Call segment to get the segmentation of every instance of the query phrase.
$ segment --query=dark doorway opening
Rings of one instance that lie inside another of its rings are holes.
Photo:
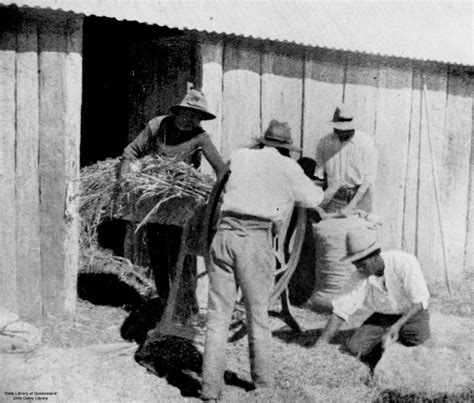
[[[83,57],[83,92],[81,140],[81,166],[89,165],[99,160],[120,155],[127,141],[128,133],[128,93],[129,45],[125,31],[115,20],[91,17],[84,20]]]
[[[196,41],[193,36],[178,30],[100,17],[85,17],[83,29],[83,80],[80,158],[81,167],[87,166],[108,158],[115,158],[121,155],[128,143],[133,140],[153,117],[167,113],[170,106],[179,103],[186,92],[189,82],[199,86],[200,67],[196,55]],[[125,300],[129,303],[136,303],[135,294],[106,274],[99,276],[81,276],[79,283],[79,290],[82,297],[97,303],[121,304]],[[124,240],[128,222],[119,220],[110,220],[103,223],[98,229],[98,240],[101,247],[108,250],[116,256],[124,256]],[[104,286],[109,290],[108,295],[103,295]]]
[[[198,85],[197,81],[200,69],[196,55],[196,43],[194,37],[178,30],[100,17],[86,17],[84,21],[83,56],[83,90],[81,142],[80,157],[81,167],[109,158],[114,158],[120,155],[127,144],[136,137],[150,119],[158,115],[167,113],[170,106],[179,102],[185,94],[188,82]]]

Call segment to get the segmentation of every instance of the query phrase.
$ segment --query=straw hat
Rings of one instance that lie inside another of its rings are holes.
[[[329,123],[334,129],[341,130],[351,130],[355,129],[354,121],[355,117],[355,113],[350,107],[345,104],[341,104],[336,107],[333,118]]]
[[[190,89],[187,93],[183,99],[180,104],[174,105],[169,108],[171,112],[175,112],[174,113],[180,109],[188,109],[200,112],[202,116],[202,120],[211,120],[217,117],[208,110],[208,106],[207,101],[204,95],[201,91],[194,89]]]
[[[374,229],[367,227],[362,227],[348,232],[346,240],[348,253],[346,257],[341,261],[346,262],[353,262],[362,259],[378,249],[380,249],[380,246],[377,240],[376,236],[376,232]]]
[[[263,137],[257,138],[256,140],[259,144],[263,144],[267,146],[282,148],[285,148],[291,151],[301,151],[301,148],[294,146],[289,125],[287,122],[280,122],[274,119],[270,122],[269,126],[265,132]]]

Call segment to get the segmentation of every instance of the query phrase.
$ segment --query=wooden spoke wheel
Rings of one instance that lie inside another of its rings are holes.
[[[297,266],[302,248],[306,226],[306,210],[303,208],[296,207],[279,233],[275,238],[277,262],[275,274],[275,283],[271,296],[270,303],[273,304],[282,295],[282,308],[283,319],[295,330],[299,331],[301,330],[289,311],[289,306],[287,289],[290,280]],[[219,216],[223,192],[230,173],[228,168],[224,175],[219,178],[214,186],[208,201],[204,215],[204,225],[202,237],[204,256],[208,265],[208,252],[213,238],[216,232],[216,227]]]

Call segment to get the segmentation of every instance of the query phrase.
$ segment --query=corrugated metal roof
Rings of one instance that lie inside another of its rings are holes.
[[[185,30],[192,30],[293,43],[313,47],[318,47],[374,54],[474,66],[473,40],[473,7],[470,1],[434,1],[390,2],[386,1],[368,2],[342,2],[291,0],[273,0],[261,1],[239,0],[167,0],[163,1],[149,0],[0,0],[0,4],[46,8],[73,12],[88,16],[93,15],[152,24]]]

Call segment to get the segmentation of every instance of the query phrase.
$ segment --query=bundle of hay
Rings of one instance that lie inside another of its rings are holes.
[[[276,388],[281,389],[293,388],[299,385],[323,385],[330,388],[356,387],[367,382],[370,376],[370,369],[358,359],[342,351],[339,345],[329,345],[322,347],[305,347],[295,343],[280,343],[273,339],[268,343],[267,348],[271,353]],[[248,343],[245,337],[232,345],[233,352],[227,361],[228,369],[248,379],[250,378],[249,370]]]
[[[474,381],[472,375],[474,371],[474,354],[472,337],[473,323],[472,319],[443,314],[438,312],[432,312],[430,320],[431,338],[423,345],[412,347],[406,347],[398,343],[390,345],[375,368],[374,375],[377,385],[388,396],[394,399],[400,399],[405,396],[415,396],[432,401],[471,401],[474,389]]]
[[[98,243],[97,238],[97,232],[99,225],[108,218],[113,218],[114,214],[119,214],[119,211],[114,211],[117,206],[116,200],[120,192],[121,185],[118,181],[118,175],[121,164],[120,159],[107,159],[81,169],[80,178],[79,211],[81,219],[81,236],[80,241],[82,250],[92,247],[97,247]]]
[[[188,212],[193,213],[192,209],[196,206],[206,202],[212,190],[214,183],[210,177],[202,174],[178,158],[162,157],[155,155],[151,155],[143,158],[136,163],[137,169],[125,177],[122,189],[122,203],[129,204],[130,200],[135,200],[139,203],[143,201],[150,200],[154,202],[152,207],[138,225],[137,231],[143,225],[169,201],[183,200],[190,201],[191,207],[185,206]],[[178,207],[174,203],[173,208]]]
[[[130,286],[137,291],[140,296],[146,299],[152,296],[155,290],[155,284],[149,272],[146,268],[134,264],[128,259],[113,255],[109,250],[93,247],[81,250],[80,263],[80,273],[84,275],[97,274],[107,274],[115,276],[117,280]]]
[[[90,245],[97,241],[97,228],[105,219],[123,217],[133,212],[137,204],[141,204],[143,210],[144,202],[153,202],[145,205],[146,213],[138,225],[137,230],[152,219],[169,201],[186,201],[186,203],[172,205],[172,210],[186,209],[173,214],[181,215],[186,212],[190,218],[194,206],[199,206],[206,202],[214,183],[210,177],[200,173],[177,157],[164,157],[156,155],[149,155],[137,161],[131,173],[119,180],[119,174],[121,159],[108,159],[82,169],[81,174],[80,199],[79,207],[83,228],[82,232],[85,237],[81,240]]]
[[[164,157],[156,155],[149,155],[137,161],[131,173],[120,179],[121,158],[107,159],[81,169],[79,210],[81,218],[81,231],[80,240],[82,265],[81,272],[100,272],[115,273],[121,280],[137,289],[141,295],[147,295],[154,290],[153,282],[145,269],[132,264],[129,260],[115,256],[99,246],[98,231],[100,224],[109,219],[123,218],[131,214],[140,221],[135,231],[161,214],[175,221],[170,223],[184,224],[193,214],[195,210],[206,202],[213,186],[213,179],[200,173],[183,161],[181,157]]]

